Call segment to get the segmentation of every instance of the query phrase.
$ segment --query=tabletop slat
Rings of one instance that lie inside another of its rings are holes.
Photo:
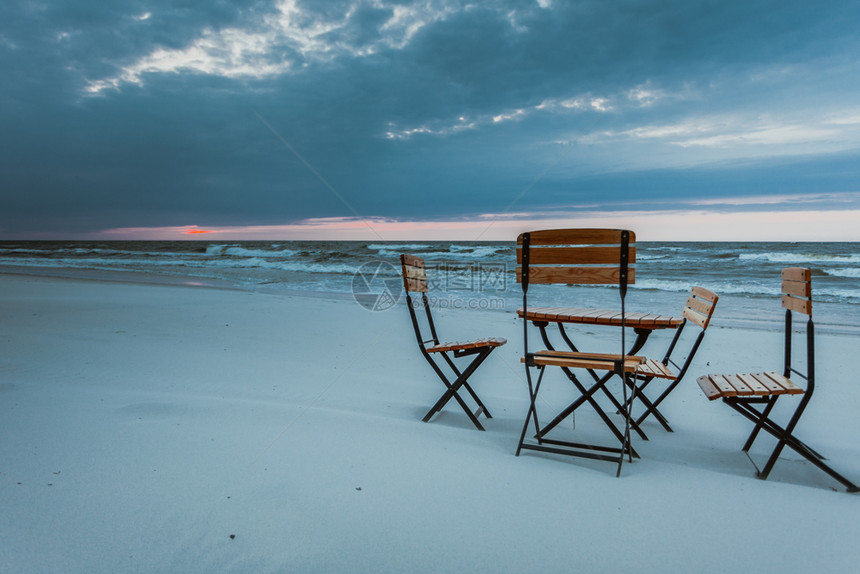
[[[528,309],[528,321],[546,321],[564,323],[575,323],[620,326],[621,322],[621,311],[602,309],[544,307],[534,307]],[[679,317],[638,312],[628,312],[625,317],[626,325],[632,328],[657,329],[667,328],[672,329],[678,328],[684,321],[684,317]],[[519,317],[523,317],[523,309],[516,310]]]

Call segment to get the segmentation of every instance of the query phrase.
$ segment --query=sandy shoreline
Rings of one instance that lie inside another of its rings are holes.
[[[605,464],[513,453],[528,401],[520,359],[521,327],[512,314],[449,310],[438,313],[442,337],[500,336],[510,340],[475,376],[475,387],[495,416],[482,434],[451,406],[427,425],[419,419],[443,390],[418,352],[405,309],[372,313],[349,301],[225,289],[0,275],[0,507],[0,570],[11,572],[378,572],[427,571],[522,572],[539,565],[560,570],[695,572],[744,571],[770,553],[761,569],[767,572],[848,572],[860,561],[856,539],[860,499],[791,453],[785,453],[767,483],[753,478],[753,467],[739,449],[750,427],[723,405],[708,403],[695,384],[695,374],[780,367],[782,342],[778,334],[718,327],[710,332],[688,378],[665,406],[676,433],[646,425],[652,441],[636,443],[642,456],[616,480]],[[860,481],[860,392],[852,376],[857,337],[823,333],[818,338],[818,388],[798,434],[848,477]],[[595,426],[585,413],[576,420],[581,432]],[[664,340],[656,339],[645,348],[663,351]]]

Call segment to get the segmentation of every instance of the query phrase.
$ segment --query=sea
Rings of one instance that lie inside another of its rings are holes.
[[[370,311],[379,312],[401,307],[405,299],[399,276],[399,254],[408,253],[427,260],[431,304],[441,308],[513,313],[522,305],[522,291],[515,279],[515,244],[511,242],[421,241],[394,242],[326,241],[4,241],[0,242],[0,273],[8,273],[170,284],[352,299]],[[780,303],[780,270],[785,267],[806,267],[812,269],[814,317],[817,331],[860,334],[860,243],[718,242],[637,242],[636,281],[627,293],[627,310],[680,315],[689,289],[695,285],[709,289],[721,296],[711,324],[771,330],[782,329],[784,313]],[[532,286],[529,290],[529,305],[617,308],[620,300],[617,288],[600,286]]]

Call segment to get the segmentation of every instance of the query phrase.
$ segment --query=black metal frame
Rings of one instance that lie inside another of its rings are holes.
[[[488,419],[493,418],[489,411],[469,384],[468,379],[490,354],[495,347],[491,346],[475,347],[466,349],[450,351],[439,351],[431,353],[427,351],[427,344],[440,345],[432,315],[431,308],[426,293],[421,293],[421,303],[426,311],[426,315],[431,337],[426,340],[422,334],[415,308],[416,303],[407,289],[406,299],[415,334],[422,354],[445,385],[447,389],[423,418],[423,422],[427,422],[453,398],[461,407],[475,426],[481,431],[485,430],[478,418],[482,413]],[[452,383],[443,370],[431,355],[441,355],[456,378]],[[456,358],[467,356],[477,355],[463,371],[459,370],[450,355]],[[459,393],[460,389],[465,389],[477,405],[477,410],[473,411]]]
[[[638,429],[648,417],[653,415],[667,432],[673,432],[666,418],[657,408],[680,383],[688,370],[704,338],[706,329],[702,330],[696,338],[688,355],[682,366],[678,365],[670,358],[688,321],[686,318],[676,332],[661,362],[667,366],[671,363],[678,371],[677,375],[656,399],[652,401],[647,397],[644,391],[649,384],[658,377],[638,375],[634,379],[633,383],[640,381],[635,390],[637,400],[644,405],[645,411],[634,420],[634,427]]]
[[[536,403],[546,365],[534,365],[535,354],[528,349],[528,317],[529,254],[531,234],[527,232],[522,234],[522,255],[520,280],[523,293],[523,332],[525,367],[529,392],[530,404],[517,447],[516,457],[523,449],[617,463],[616,477],[620,476],[625,455],[632,462],[633,455],[638,457],[631,445],[630,434],[632,418],[629,408],[632,401],[627,399],[628,375],[624,369],[626,353],[625,333],[626,329],[625,306],[628,278],[630,232],[622,229],[619,259],[619,290],[621,302],[621,358],[613,361],[613,369],[601,378],[589,369],[596,382],[589,387],[585,386],[568,367],[560,367],[581,394],[568,413],[563,413],[546,427],[541,428],[538,418]],[[620,443],[620,447],[615,447],[548,439],[546,434],[577,407],[585,402],[589,403]],[[623,415],[625,422],[623,433],[615,424],[593,396],[601,389],[610,397],[614,405]],[[619,403],[605,386],[614,374],[622,378],[623,400]],[[524,441],[531,420],[534,424],[536,444]],[[545,332],[546,325],[539,325],[544,342],[552,350]],[[531,368],[538,368],[538,379],[533,382]],[[573,343],[565,336],[574,351]]]
[[[692,348],[683,366],[679,368],[670,358],[688,321],[686,318],[678,328],[661,362],[668,367],[669,363],[679,369],[677,376],[658,397],[655,401],[651,401],[644,393],[647,386],[657,377],[651,376],[637,376],[631,382],[634,386],[637,380],[642,382],[634,387],[638,399],[645,407],[645,411],[633,421],[637,430],[647,418],[652,415],[657,419],[666,431],[673,432],[666,418],[657,408],[680,382],[688,369],[704,337],[705,329],[703,329],[696,339]],[[643,435],[644,440],[648,438]]]
[[[813,395],[815,385],[814,366],[814,324],[810,313],[806,324],[807,370],[805,374],[792,367],[792,311],[786,308],[785,317],[785,356],[783,377],[789,378],[792,373],[806,380],[806,389],[789,421],[784,427],[772,419],[770,415],[780,395],[773,395],[769,397],[752,397],[744,396],[724,397],[722,401],[754,423],[754,427],[742,449],[756,468],[756,476],[762,479],[767,479],[780,454],[786,445],[846,487],[848,492],[856,492],[860,491],[856,485],[824,463],[824,457],[798,439],[793,434],[795,428]],[[757,438],[762,429],[777,439],[777,443],[763,468],[759,469],[748,452]]]
[[[562,411],[550,422],[541,428],[539,434],[542,438],[551,431],[580,407],[587,402],[595,406],[589,399],[601,389],[619,414],[625,410],[623,406],[605,385],[616,373],[612,370],[600,377],[593,369],[585,369],[594,380],[594,384],[590,387],[586,388],[567,367],[560,367],[563,372],[577,388],[582,395]],[[533,326],[538,327],[543,341],[547,349],[551,351],[555,350],[547,332],[549,321],[532,321]],[[642,347],[650,332],[646,330],[635,329],[638,337],[626,355],[633,355]],[[598,407],[598,414],[607,425],[610,430],[619,440],[623,440],[623,435],[604,411]],[[557,321],[557,326],[562,338],[571,351],[579,353],[579,350],[567,334],[562,323]],[[631,416],[629,420],[632,430],[636,431],[644,440],[648,439],[637,423]],[[631,452],[633,457],[640,458],[631,445]],[[627,401],[632,402],[633,394]]]

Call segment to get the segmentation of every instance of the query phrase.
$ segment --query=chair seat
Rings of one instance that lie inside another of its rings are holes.
[[[426,349],[428,353],[442,352],[487,347],[498,347],[507,343],[506,339],[502,338],[483,338],[472,341],[458,342],[445,342]]]
[[[557,366],[571,368],[580,368],[611,371],[615,369],[614,362],[621,359],[621,355],[615,354],[587,353],[581,352],[544,350],[534,354],[534,365]],[[646,359],[640,356],[625,356],[625,372],[631,373],[636,372]],[[521,362],[525,361],[524,357]]]
[[[771,396],[787,394],[803,394],[805,390],[778,372],[764,372],[762,373],[722,375],[718,374],[706,375],[698,378],[697,382],[709,400],[730,397],[745,397],[750,398]]]
[[[652,377],[674,380],[678,377],[667,366],[660,362],[653,359],[648,358],[641,365],[636,372],[637,375],[644,377]]]

